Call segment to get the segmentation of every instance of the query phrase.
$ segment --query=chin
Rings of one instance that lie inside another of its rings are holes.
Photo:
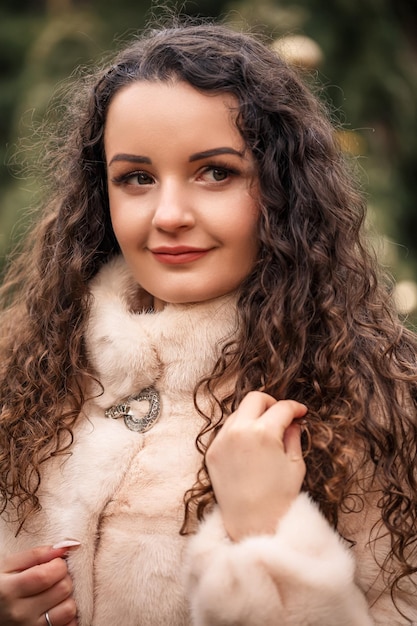
[[[226,289],[221,291],[217,290],[201,292],[188,292],[180,294],[176,293],[174,297],[172,294],[166,294],[166,298],[154,293],[154,298],[155,298],[166,303],[175,304],[192,304],[201,303],[219,298],[220,298],[235,291],[235,289]]]

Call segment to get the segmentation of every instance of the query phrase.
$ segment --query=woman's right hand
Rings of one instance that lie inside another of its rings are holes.
[[[68,551],[68,545],[62,547],[54,548],[45,546],[10,555],[0,562],[0,626],[46,626],[47,622],[45,615],[47,611],[52,626],[77,626],[76,615],[77,611],[75,602],[72,596],[73,586],[71,578],[68,572],[65,556]]]
[[[226,531],[234,542],[251,535],[272,534],[276,532],[277,524],[300,492],[306,471],[301,444],[301,430],[298,422],[307,412],[307,407],[293,400],[277,400],[264,392],[252,391],[245,396],[235,412],[228,418],[207,451],[206,460],[210,478]]]

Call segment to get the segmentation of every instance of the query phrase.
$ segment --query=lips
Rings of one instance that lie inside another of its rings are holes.
[[[161,246],[150,250],[155,259],[161,263],[173,265],[180,264],[190,263],[204,257],[211,249],[206,249],[182,246],[170,247]]]

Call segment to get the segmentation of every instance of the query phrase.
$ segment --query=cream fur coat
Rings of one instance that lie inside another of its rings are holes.
[[[228,296],[206,303],[191,305],[167,305],[162,312],[131,313],[128,303],[134,285],[122,260],[116,260],[104,267],[92,283],[93,307],[86,337],[90,359],[104,388],[103,394],[86,405],[75,432],[71,457],[54,459],[46,465],[41,494],[42,510],[30,528],[15,538],[13,528],[0,520],[0,552],[6,553],[42,544],[52,544],[67,539],[77,539],[83,544],[67,558],[73,578],[81,626],[368,626],[372,624],[408,624],[396,611],[378,576],[378,568],[367,543],[371,524],[375,521],[372,511],[345,520],[345,531],[358,542],[351,550],[331,528],[306,494],[300,494],[278,526],[274,536],[255,536],[234,544],[227,538],[218,509],[214,510],[191,538],[179,536],[183,515],[183,493],[193,485],[201,459],[194,442],[203,422],[193,407],[192,394],[196,381],[211,370],[222,343],[236,332],[236,315],[233,297]],[[106,419],[103,411],[125,397],[153,385],[161,394],[161,417],[145,434],[130,431],[121,419]],[[417,602],[404,596],[403,608],[417,620]],[[387,549],[383,541],[375,544],[383,557]]]

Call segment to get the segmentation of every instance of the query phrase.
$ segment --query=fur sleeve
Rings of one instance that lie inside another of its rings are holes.
[[[188,592],[195,626],[279,626],[370,626],[374,623],[369,614],[366,599],[354,582],[355,564],[350,552],[307,495],[302,492],[280,522],[275,535],[253,536],[234,544],[227,538],[218,508],[210,514],[190,542],[186,568]]]

